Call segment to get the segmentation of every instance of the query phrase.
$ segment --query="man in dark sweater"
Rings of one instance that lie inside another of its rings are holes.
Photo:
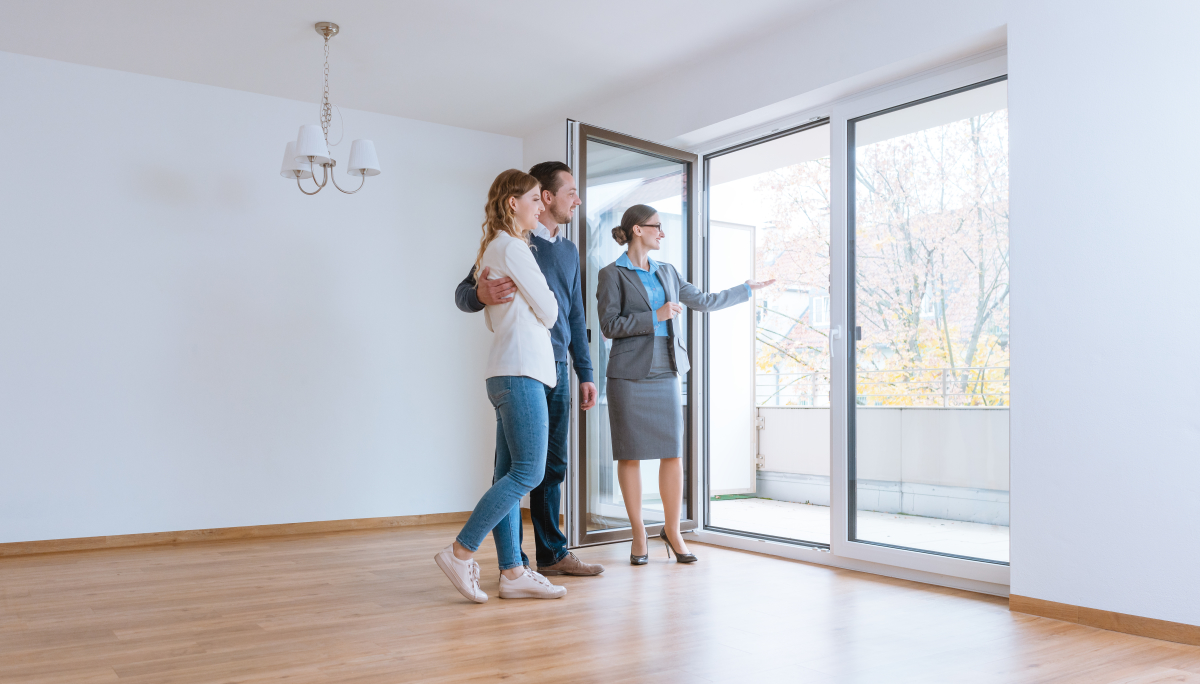
[[[580,407],[586,410],[595,406],[597,395],[586,334],[578,249],[560,230],[560,225],[570,222],[575,209],[581,204],[570,167],[560,162],[542,162],[531,168],[530,173],[540,182],[545,210],[539,215],[540,224],[530,236],[531,250],[558,302],[558,319],[550,332],[557,366],[557,382],[555,388],[547,388],[549,423],[548,451],[544,479],[530,494],[530,513],[535,535],[537,571],[544,575],[594,576],[603,572],[603,565],[584,563],[567,550],[566,538],[559,528],[561,486],[566,474],[571,406],[569,354],[579,381]],[[487,306],[510,302],[516,289],[510,278],[488,280],[489,269],[485,268],[476,283],[474,267],[456,289],[456,303],[460,310],[470,313],[481,311]],[[528,559],[522,549],[522,558],[528,566]]]

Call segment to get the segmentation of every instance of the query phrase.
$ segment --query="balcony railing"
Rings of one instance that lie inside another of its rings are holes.
[[[1009,367],[965,367],[961,368],[921,368],[898,370],[871,370],[857,372],[857,402],[861,406],[984,407],[1007,407],[1009,403]],[[828,370],[815,372],[761,373],[756,374],[756,405],[761,406],[829,407],[830,378]]]
[[[756,406],[784,406],[829,407],[830,377],[828,371],[815,371],[817,372],[761,373],[756,374]]]

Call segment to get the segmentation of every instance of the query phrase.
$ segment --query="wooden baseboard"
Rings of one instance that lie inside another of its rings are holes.
[[[294,523],[121,535],[6,543],[0,545],[0,557],[6,557],[58,552],[148,546],[220,540],[263,538],[293,535],[402,527],[440,523],[465,522],[471,514],[464,512]]]
[[[1123,633],[1174,642],[1200,646],[1200,626],[1191,625],[1060,603],[1016,595],[1010,595],[1010,610]]]

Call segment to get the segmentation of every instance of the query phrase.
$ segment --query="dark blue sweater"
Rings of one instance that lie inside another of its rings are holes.
[[[530,235],[531,250],[558,303],[558,319],[551,331],[552,343],[556,362],[568,362],[568,350],[574,362],[574,368],[580,382],[593,382],[593,372],[588,345],[581,289],[581,276],[577,246],[569,240],[561,238],[554,242]],[[482,311],[485,307],[477,297],[473,266],[470,272],[456,289],[456,304],[460,310],[470,313]]]

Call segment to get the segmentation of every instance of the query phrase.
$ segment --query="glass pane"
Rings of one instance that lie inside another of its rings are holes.
[[[652,256],[655,260],[672,264],[684,278],[688,278],[686,220],[687,165],[587,138],[585,180],[586,279],[584,296],[588,328],[593,331],[590,346],[599,394],[598,406],[586,412],[586,494],[584,527],[588,532],[625,528],[629,525],[613,459],[608,418],[606,369],[612,341],[602,337],[596,313],[597,276],[600,269],[614,262],[625,250],[614,241],[611,233],[626,209],[635,204],[647,204],[657,209],[666,235],[661,250]],[[658,460],[642,462],[643,496],[643,520],[648,525],[663,522],[663,512],[658,487]],[[686,377],[681,381],[685,431],[688,427]],[[681,334],[686,335],[686,317],[681,317]],[[684,511],[687,506],[685,487]]]
[[[1001,562],[1009,560],[1009,392],[1008,131],[1006,82],[1001,81],[859,121],[854,126],[855,323],[862,331],[856,346],[855,449],[856,539],[902,547]]]
[[[744,335],[738,327],[725,325],[710,313],[710,382],[709,525],[721,528],[824,544],[829,544],[829,266],[829,127],[825,124],[708,160],[710,286],[717,291],[734,283],[717,283],[715,274],[729,268],[725,263],[737,253],[718,246],[725,233],[747,228],[755,234],[754,275],[759,280],[776,279],[777,283],[756,293],[755,310],[747,322],[753,337],[753,363],[737,369],[750,382],[749,393],[736,399],[763,421],[755,447],[753,425],[748,449],[740,449],[740,441],[722,439],[722,432],[730,429],[727,416],[739,407],[717,407],[720,392],[717,383],[726,360],[716,352],[724,337]],[[750,473],[749,487],[729,476]]]

